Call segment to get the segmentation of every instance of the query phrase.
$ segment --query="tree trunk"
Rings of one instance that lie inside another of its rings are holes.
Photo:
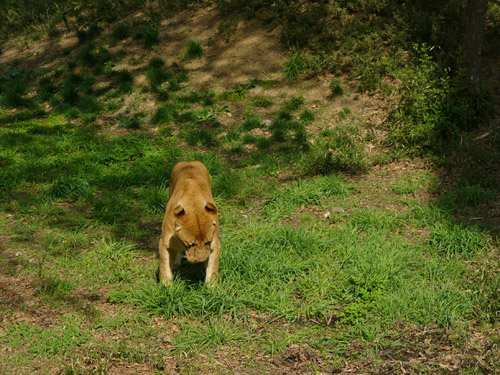
[[[464,60],[467,83],[478,89],[480,80],[481,53],[485,30],[486,22],[486,16],[488,4],[488,0],[463,0],[463,9],[462,7],[464,28],[463,44]]]

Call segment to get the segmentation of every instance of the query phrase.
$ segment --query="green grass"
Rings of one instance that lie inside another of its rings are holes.
[[[284,9],[283,40],[297,48],[307,41],[312,49],[328,33],[332,53],[308,56],[296,51],[282,65],[283,80],[252,79],[215,95],[210,82],[193,92],[187,69],[152,55],[164,56],[155,10],[131,24],[120,21],[103,37],[90,26],[81,29],[79,46],[63,53],[50,71],[9,68],[0,75],[0,270],[6,286],[0,293],[0,346],[0,363],[14,373],[105,373],[122,367],[166,374],[174,368],[182,373],[271,372],[281,363],[280,371],[321,373],[344,371],[347,364],[364,372],[440,372],[444,356],[459,354],[462,373],[496,372],[499,294],[498,247],[494,227],[497,189],[493,177],[474,174],[497,154],[477,151],[478,159],[467,159],[463,148],[458,148],[457,164],[465,164],[469,174],[445,173],[447,159],[401,160],[390,153],[391,163],[376,166],[367,141],[379,152],[389,144],[370,134],[363,119],[347,107],[337,114],[330,110],[332,98],[343,95],[345,83],[383,96],[387,78],[399,78],[407,91],[400,93],[398,104],[410,104],[390,114],[389,140],[414,142],[433,120],[428,109],[444,109],[418,94],[442,97],[446,82],[435,77],[434,63],[423,61],[397,73],[393,55],[379,51],[376,43],[392,34],[390,26],[378,35],[369,32],[388,8],[363,2],[341,2],[330,7],[340,10],[333,28],[312,38],[302,30],[323,24],[326,10],[319,2]],[[158,244],[172,170],[179,160],[199,160],[209,168],[213,194],[219,210],[222,250],[218,283],[212,287],[204,285],[204,266],[181,263],[169,288],[158,285]],[[339,78],[330,82],[330,98],[311,99],[306,85],[290,89],[286,83],[309,78],[306,74],[321,71]],[[275,21],[265,18],[281,5],[268,9],[251,0],[243,8],[251,14],[256,8],[271,28]],[[200,43],[191,41],[183,53],[186,60],[202,57],[206,52]],[[341,29],[353,31],[353,21],[362,37],[337,38]],[[136,93],[134,86],[144,73],[148,85]],[[494,151],[498,141],[493,131],[487,140]],[[135,66],[128,71],[116,68],[125,61]],[[130,48],[144,50],[135,57],[127,57]],[[464,106],[456,114],[460,117],[472,115]],[[433,360],[409,366],[424,355]],[[218,3],[224,13],[233,2]],[[263,96],[253,96],[253,88],[263,90]],[[347,50],[352,61],[340,56]],[[373,18],[363,16],[369,9]]]
[[[300,52],[295,52],[292,56],[283,62],[282,67],[282,72],[284,76],[289,82],[293,82],[299,78],[301,74],[303,74],[306,68],[306,59],[304,55]]]
[[[183,56],[184,61],[185,60],[190,60],[198,58],[200,58],[203,56],[204,52],[202,45],[198,42],[197,41],[189,40],[187,44],[185,52]]]

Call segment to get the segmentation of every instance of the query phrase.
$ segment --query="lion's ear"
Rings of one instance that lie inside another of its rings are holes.
[[[184,207],[183,209],[182,205],[178,204],[174,209],[174,216],[178,217],[179,216],[183,215],[185,212]]]
[[[217,212],[217,208],[214,203],[210,202],[207,202],[205,208],[208,212],[212,212],[215,213]]]

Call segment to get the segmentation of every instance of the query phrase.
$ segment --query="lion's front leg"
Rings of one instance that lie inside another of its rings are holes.
[[[172,268],[175,264],[176,259],[177,255],[177,251],[170,251],[167,246],[165,242],[163,237],[161,237],[159,245],[159,266],[160,282],[166,286],[171,284],[173,276],[172,272]]]
[[[218,275],[219,262],[221,249],[219,238],[217,237],[214,241],[212,245],[212,251],[207,261],[204,262],[206,271],[205,283],[213,285]]]

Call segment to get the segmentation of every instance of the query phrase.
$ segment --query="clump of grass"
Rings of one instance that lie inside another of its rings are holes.
[[[100,35],[101,31],[100,27],[96,24],[92,24],[91,26],[85,29],[81,29],[76,31],[76,35],[80,44],[83,44],[95,38]]]
[[[344,94],[344,91],[341,85],[340,86],[340,81],[337,79],[332,79],[332,80],[329,85],[330,91],[330,96],[333,98],[340,96]]]
[[[306,59],[304,55],[300,52],[296,52],[282,64],[282,72],[286,79],[290,82],[295,81],[306,69]]]
[[[112,60],[112,55],[106,47],[102,46],[96,47],[93,43],[89,43],[89,44],[82,48],[78,56],[78,58],[82,65],[87,66],[95,66],[97,65],[102,66],[108,61]]]
[[[285,103],[282,108],[282,111],[291,112],[292,112],[298,109],[302,106],[304,102],[304,98],[301,96],[299,97],[293,96],[290,100]]]
[[[266,202],[265,211],[267,215],[275,217],[280,217],[288,215],[297,207],[311,205],[319,205],[326,198],[332,196],[348,196],[350,187],[343,180],[341,176],[332,175],[330,176],[320,177],[313,180],[303,179],[292,183],[282,190],[279,190],[273,193]]]
[[[49,76],[44,76],[39,79],[38,84],[39,88],[38,90],[38,94],[39,98],[43,101],[47,101],[51,99],[57,91],[57,88],[55,84],[54,84]]]
[[[29,87],[28,82],[30,76],[30,72],[16,69],[11,69],[0,75],[0,104],[7,107],[22,107],[31,105],[31,101],[25,97]]]
[[[158,86],[172,77],[171,73],[166,71],[159,67],[149,67],[146,73],[146,77],[149,83],[154,87]]]
[[[474,227],[457,224],[441,224],[441,223],[431,228],[431,230],[429,243],[433,251],[436,251],[445,254],[448,256],[460,255],[466,257],[470,257],[481,251],[489,249],[489,244],[485,236],[481,231]]]
[[[122,70],[116,73],[115,84],[120,92],[125,93],[129,93],[132,89],[132,84],[134,79],[132,74],[128,71],[126,70]]]
[[[204,53],[202,45],[198,42],[197,41],[189,40],[187,46],[186,45],[186,50],[183,56],[184,61],[185,60],[191,60],[193,59],[202,57]]]
[[[88,183],[85,179],[76,177],[71,177],[61,176],[53,182],[52,186],[48,193],[51,198],[59,200],[77,200],[88,197],[91,191]]]
[[[129,24],[124,22],[117,25],[113,30],[111,34],[111,37],[115,40],[122,40],[128,38],[130,35],[130,26]]]
[[[243,130],[248,131],[253,130],[251,129],[259,128],[262,126],[261,121],[258,117],[253,116],[245,120],[241,127],[242,127]]]
[[[213,131],[208,129],[201,129],[195,128],[188,131],[186,138],[186,142],[190,145],[194,146],[200,143],[205,146],[212,146],[215,140],[215,136]]]
[[[362,136],[360,132],[357,128],[350,126],[336,126],[333,130],[322,133],[318,139],[315,145],[303,159],[303,171],[307,174],[318,174],[325,175],[340,171],[351,173],[362,173],[366,168],[366,158]]]
[[[127,206],[121,197],[115,195],[107,194],[97,200],[96,200],[91,210],[91,216],[100,222],[107,224],[113,224],[117,222],[122,221],[127,218]]]
[[[346,107],[345,107],[339,112],[338,116],[340,120],[346,120],[351,113],[351,112],[350,108]]]
[[[228,321],[224,318],[210,318],[208,321],[201,325],[197,326],[190,324],[183,326],[182,333],[174,341],[174,345],[177,349],[186,350],[196,350],[224,346],[233,344],[236,342],[244,342],[249,340],[249,339],[242,327],[238,326],[236,320],[232,322]]]
[[[118,126],[122,127],[127,129],[136,130],[140,128],[141,122],[139,116],[135,115],[136,116],[125,116],[118,120]]]
[[[163,67],[165,64],[164,60],[158,57],[153,57],[149,60],[148,64],[148,68],[158,68],[156,69]]]
[[[143,199],[146,205],[147,210],[153,213],[160,213],[164,211],[169,198],[168,190],[163,186],[158,187],[156,186],[146,190],[143,196]]]
[[[171,123],[174,119],[178,117],[178,111],[175,105],[171,103],[167,103],[158,108],[155,114],[152,119],[153,124],[167,124]]]
[[[78,108],[84,113],[96,113],[100,112],[102,108],[100,104],[94,96],[86,95],[79,98],[78,99],[77,103],[76,103]]]
[[[272,105],[273,103],[271,99],[266,97],[256,97],[252,99],[253,104],[257,107],[267,108],[268,107]]]
[[[470,185],[464,185],[459,187],[456,192],[456,200],[459,205],[465,206],[478,207],[482,204],[492,199],[495,195],[489,190],[484,188],[478,184],[474,184]]]
[[[314,119],[314,115],[311,111],[307,110],[305,110],[305,111],[301,113],[300,118],[301,122],[305,125],[309,125]]]
[[[143,45],[147,48],[151,48],[159,43],[159,31],[153,27],[149,25],[147,25],[137,31],[134,36],[137,39],[142,39],[143,43]]]
[[[268,149],[270,146],[271,148],[272,142],[270,138],[262,137],[257,137],[255,141],[255,143],[260,150]]]
[[[228,171],[217,176],[214,180],[214,194],[224,199],[232,198],[239,194],[241,187],[241,179],[236,171]]]

